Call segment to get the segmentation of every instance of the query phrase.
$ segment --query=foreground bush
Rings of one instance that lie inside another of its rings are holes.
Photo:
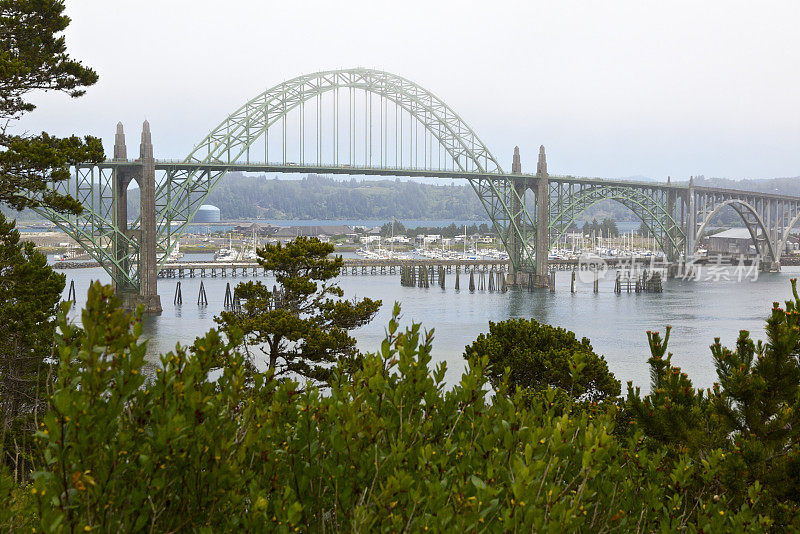
[[[684,480],[711,486],[723,459],[720,451],[712,451],[701,461],[681,457],[668,472],[663,469],[663,453],[641,447],[641,435],[615,438],[612,413],[589,416],[554,415],[542,403],[520,410],[501,383],[497,395],[489,398],[484,370],[487,359],[473,359],[458,385],[446,392],[443,385],[444,365],[429,369],[432,334],[421,334],[418,324],[403,332],[398,331],[397,308],[379,352],[365,357],[363,369],[348,377],[337,371],[328,391],[273,379],[269,373],[246,374],[244,359],[213,331],[190,347],[163,356],[151,379],[145,378],[144,349],[137,317],[121,312],[110,288],[94,285],[82,316],[83,331],[60,318],[57,351],[61,362],[49,412],[37,436],[47,468],[34,473],[34,482],[16,502],[36,523],[37,531],[265,531],[411,531],[506,530],[619,532],[685,529],[692,531],[762,531],[770,520],[755,513],[760,497],[757,483],[748,490],[752,500],[732,509],[725,496],[688,494]]]
[[[710,348],[719,381],[709,390],[695,389],[690,378],[671,362],[671,354],[667,352],[669,327],[663,339],[658,333],[648,332],[652,356],[649,361],[652,379],[651,392],[643,397],[629,382],[626,410],[646,436],[645,445],[652,450],[662,451],[669,460],[686,455],[701,459],[721,449],[727,456],[718,473],[717,493],[727,495],[734,505],[749,502],[748,488],[757,483],[762,487],[762,508],[768,511],[780,529],[800,528],[800,298],[795,280],[791,280],[793,296],[782,308],[776,301],[766,323],[766,341],[753,342],[748,331],[741,331],[734,349],[724,348],[718,337]]]
[[[609,370],[604,357],[595,353],[588,338],[577,339],[574,333],[562,328],[540,323],[532,319],[510,319],[499,323],[489,322],[489,334],[481,334],[471,345],[466,347],[464,357],[468,360],[478,357],[488,357],[485,373],[491,384],[497,388],[505,378],[511,391],[522,388],[536,394],[544,390],[559,389],[559,397],[589,402],[600,402],[616,398],[620,393],[620,383]]]

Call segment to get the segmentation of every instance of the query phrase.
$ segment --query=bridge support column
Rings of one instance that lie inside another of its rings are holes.
[[[141,229],[142,233],[140,257],[140,288],[139,297],[148,312],[161,313],[162,309],[157,286],[157,279],[158,269],[156,255],[157,234],[155,200],[156,187],[155,180],[155,164],[149,122],[144,120],[140,148],[140,156],[142,163],[142,173],[140,183],[141,193]]]
[[[774,200],[768,200],[768,219],[766,222],[769,233],[767,239],[771,242],[773,254],[767,263],[763,268],[771,272],[780,272],[781,268],[779,257],[781,253],[780,249],[779,230],[780,221],[778,205],[778,201]]]
[[[696,203],[693,176],[690,180],[685,203],[686,208],[685,247],[685,258],[690,263],[693,259],[695,249],[697,226],[696,215]]]
[[[520,242],[520,237],[514,229],[514,223],[517,227],[521,226],[523,221],[522,214],[526,188],[524,182],[515,180],[512,183],[513,192],[511,195],[510,204],[513,220],[508,228],[510,247],[509,270],[507,278],[507,284],[516,287],[521,287],[523,283],[527,281],[525,276],[522,272],[518,270],[517,266],[521,265],[521,251],[524,244]],[[521,162],[520,157],[519,148],[518,146],[514,148],[511,174],[521,174]]]
[[[146,313],[162,313],[162,308],[157,289],[157,279],[158,269],[156,255],[157,233],[155,201],[156,186],[155,181],[155,164],[149,122],[145,121],[143,125],[140,148],[141,174],[132,177],[137,180],[140,190],[139,266],[139,288],[124,288],[117,286],[117,293],[126,309],[133,309],[143,304]],[[124,219],[122,228],[126,228],[127,209],[120,206],[128,195],[124,193],[117,197],[117,208],[116,213]],[[126,193],[128,180],[121,180],[119,184]],[[119,188],[115,193],[120,193]],[[118,126],[118,132],[122,127]]]
[[[127,189],[131,179],[130,173],[118,168],[113,172],[113,187],[114,201],[113,222],[117,231],[113,236],[113,247],[115,258],[119,266],[114,268],[114,275],[112,279],[113,286],[118,295],[136,288],[127,287],[123,281],[129,269],[128,261],[129,249],[128,244],[124,237],[128,235],[127,220]],[[124,132],[122,123],[117,123],[114,148],[114,161],[127,161],[127,152]]]
[[[545,151],[544,145],[540,146],[537,168],[536,211],[536,237],[534,286],[539,287],[549,287],[548,259],[549,247],[549,185]]]

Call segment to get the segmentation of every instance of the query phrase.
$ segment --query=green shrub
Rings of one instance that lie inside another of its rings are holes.
[[[559,388],[570,398],[585,401],[597,402],[616,397],[620,394],[620,383],[609,370],[605,359],[594,352],[588,338],[578,340],[574,333],[529,319],[512,319],[496,323],[490,321],[488,334],[481,334],[471,346],[466,347],[464,357],[468,360],[477,356],[489,358],[486,373],[489,380],[494,387],[499,387],[507,368],[509,372],[507,379],[512,392],[519,388],[532,390],[533,394],[552,388]]]
[[[723,455],[714,450],[701,461],[684,456],[665,472],[663,452],[642,447],[641,434],[618,439],[613,433],[613,416],[555,414],[544,401],[520,410],[520,395],[508,395],[508,384],[499,383],[496,396],[488,396],[487,357],[474,358],[456,386],[445,391],[443,363],[431,369],[432,333],[422,334],[418,324],[399,332],[397,306],[378,354],[365,355],[363,367],[349,376],[338,367],[325,395],[316,387],[273,379],[272,373],[245,372],[245,359],[212,331],[191,346],[163,356],[159,370],[150,379],[143,376],[144,350],[138,318],[120,310],[110,288],[92,286],[80,330],[60,318],[57,344],[60,367],[50,410],[38,435],[47,467],[35,473],[32,493],[43,531],[283,531],[452,531],[456,530],[612,531],[686,529],[693,531],[761,531],[770,521],[752,512],[761,497],[757,483],[749,489],[750,501],[733,508],[725,496],[688,494],[684,481],[689,477],[712,486]]]
[[[710,391],[696,390],[688,376],[671,363],[671,354],[667,353],[669,327],[663,340],[658,333],[648,332],[652,356],[649,361],[652,381],[650,394],[641,398],[639,389],[628,385],[627,409],[646,437],[644,444],[653,451],[662,451],[670,462],[685,455],[701,460],[719,449],[725,453],[716,476],[718,480],[714,493],[727,497],[733,506],[750,503],[749,489],[757,485],[763,489],[758,510],[773,517],[777,529],[800,529],[800,387],[800,299],[796,286],[796,280],[792,280],[793,297],[782,309],[776,302],[766,324],[766,341],[754,343],[748,331],[742,331],[733,350],[723,347],[718,337],[710,348],[719,380]],[[698,487],[693,490],[699,497],[706,488]]]

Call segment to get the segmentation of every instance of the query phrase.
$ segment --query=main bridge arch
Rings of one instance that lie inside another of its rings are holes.
[[[780,244],[773,244],[765,223],[758,210],[751,203],[739,198],[730,198],[715,204],[713,208],[706,213],[696,232],[696,237],[693,253],[697,250],[700,238],[711,220],[716,215],[724,208],[730,206],[740,217],[745,224],[758,254],[763,259],[778,262],[780,258],[780,253],[785,246],[785,242],[791,228],[797,221],[797,216],[787,230]]]
[[[502,166],[477,135],[452,108],[432,93],[405,78],[382,71],[358,68],[353,69],[326,71],[296,77],[273,87],[251,99],[218,124],[192,151],[183,162],[188,168],[171,172],[157,189],[156,204],[160,217],[158,222],[159,248],[165,250],[165,259],[190,220],[226,171],[202,171],[201,167],[210,164],[228,164],[251,161],[251,148],[265,136],[265,154],[269,146],[269,130],[296,110],[302,115],[305,103],[322,97],[325,93],[333,93],[334,115],[338,113],[339,89],[358,90],[384,98],[415,119],[446,153],[445,166],[449,163],[454,171],[462,173],[475,191],[507,249],[510,234],[522,235],[523,229],[536,226],[527,210],[514,214],[511,207],[515,197],[523,207],[524,202],[503,176]],[[534,264],[533,244],[525,239],[521,244],[521,253],[517,255],[518,269],[532,268]],[[342,165],[337,159],[338,139],[332,153],[333,165]],[[284,121],[283,128],[284,164],[293,164],[286,162],[286,134]],[[341,135],[337,130],[339,118],[332,129],[336,136]],[[404,169],[396,169],[401,176]]]
[[[627,207],[643,222],[655,239],[669,261],[676,261],[683,250],[686,237],[678,216],[680,197],[672,196],[668,190],[634,184],[607,184],[599,183],[591,185],[559,184],[551,185],[549,215],[549,237],[551,246],[557,243],[585,210],[603,200],[613,200]]]

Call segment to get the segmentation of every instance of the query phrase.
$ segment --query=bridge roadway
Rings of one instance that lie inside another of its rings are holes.
[[[377,176],[396,177],[458,179],[474,179],[489,180],[501,182],[526,180],[533,187],[540,178],[536,174],[518,173],[485,173],[446,169],[421,169],[387,166],[381,167],[343,164],[337,165],[325,165],[261,162],[189,162],[177,160],[160,159],[155,161],[155,170],[170,173],[177,171],[224,172],[327,174]],[[548,181],[560,183],[588,186],[595,186],[599,184],[610,186],[644,187],[650,189],[681,191],[687,191],[690,187],[689,182],[670,182],[623,180],[593,177],[583,177],[568,175],[548,174]],[[724,196],[740,195],[762,200],[797,201],[798,197],[789,195],[734,189],[698,186],[692,186],[693,191]],[[129,160],[123,161],[107,160],[94,166],[99,169],[113,170],[124,169],[134,170],[142,166],[141,160]]]
[[[229,172],[325,174],[379,176],[393,177],[459,179],[477,179],[501,182],[512,180],[529,180],[531,185],[535,185],[539,178],[536,174],[471,172],[460,170],[430,168],[426,169],[386,166],[382,167],[344,164],[334,165],[325,165],[263,162],[191,162],[161,159],[155,161],[155,170],[172,174],[178,171],[187,172]],[[549,181],[581,185],[595,185],[599,183],[611,186],[641,186],[649,188],[684,191],[689,188],[689,183],[673,183],[650,181],[636,181],[549,174]],[[129,170],[133,171],[142,166],[141,160],[129,160],[123,161],[107,160],[95,166],[99,169],[110,170]],[[729,190],[697,187],[696,190],[706,190],[710,192],[723,192]],[[776,195],[762,194],[774,199]]]

